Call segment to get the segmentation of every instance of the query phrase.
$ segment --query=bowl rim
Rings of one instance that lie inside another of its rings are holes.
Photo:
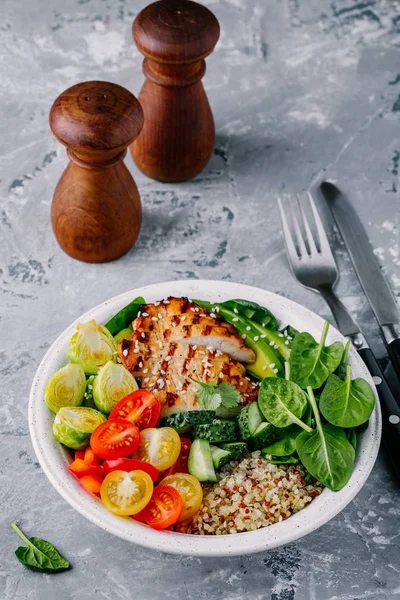
[[[83,516],[106,531],[126,540],[152,549],[169,553],[197,556],[228,556],[243,555],[268,550],[294,541],[316,530],[335,516],[356,496],[369,476],[378,454],[381,435],[381,412],[374,383],[366,367],[354,348],[350,347],[349,360],[358,376],[364,377],[374,389],[376,404],[367,429],[363,432],[357,453],[355,469],[347,485],[338,493],[326,489],[303,509],[286,520],[252,532],[207,536],[155,531],[129,518],[118,517],[108,512],[98,499],[89,494],[69,472],[67,466],[71,455],[53,438],[51,430],[52,417],[43,400],[44,387],[49,376],[65,363],[67,343],[77,323],[85,319],[95,318],[103,323],[136,296],[143,296],[150,302],[172,295],[204,298],[213,301],[235,297],[241,297],[263,303],[280,317],[279,305],[285,314],[292,314],[294,320],[309,321],[305,327],[315,336],[322,330],[324,319],[303,306],[285,297],[259,288],[238,283],[215,280],[178,280],[153,284],[134,289],[110,298],[84,313],[60,334],[47,351],[36,371],[29,396],[28,417],[31,440],[38,460],[48,479],[64,499]],[[331,325],[327,341],[347,340]]]

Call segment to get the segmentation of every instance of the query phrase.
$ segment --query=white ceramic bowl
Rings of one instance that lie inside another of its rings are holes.
[[[100,501],[90,495],[68,471],[69,454],[52,436],[53,415],[47,408],[43,399],[45,385],[50,376],[67,362],[67,345],[75,327],[74,322],[58,338],[47,352],[38,369],[32,385],[29,403],[29,425],[32,442],[39,461],[48,478],[64,499],[90,521],[109,532],[131,542],[157,550],[184,555],[207,556],[227,556],[248,554],[273,548],[289,543],[315,530],[338,514],[357,494],[368,477],[377,457],[381,433],[381,417],[378,401],[366,430],[362,435],[357,452],[355,468],[349,483],[339,492],[332,492],[326,489],[305,508],[285,521],[254,532],[216,536],[200,536],[156,531],[132,520],[114,516],[104,508]],[[216,302],[232,298],[243,298],[254,301],[269,308],[283,324],[289,323],[299,330],[306,330],[319,340],[323,325],[323,319],[305,308],[281,296],[256,288],[229,282],[189,280],[162,283],[136,289],[110,299],[81,316],[76,322],[94,319],[103,323],[135,297],[140,295],[150,302],[172,295],[203,299]],[[353,348],[351,348],[349,358],[354,377],[362,376],[375,388],[373,382],[365,366]],[[345,340],[338,331],[331,327],[327,341]]]

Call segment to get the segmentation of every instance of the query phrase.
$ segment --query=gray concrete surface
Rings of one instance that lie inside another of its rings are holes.
[[[60,251],[52,235],[48,216],[53,190],[67,162],[65,151],[50,134],[47,118],[52,100],[65,88],[81,80],[98,78],[117,82],[137,93],[142,83],[141,58],[130,38],[131,21],[144,4],[141,0],[2,0],[0,28],[0,186],[1,200],[0,289],[1,293],[0,480],[0,600],[186,599],[191,600],[351,600],[400,598],[400,491],[381,455],[364,489],[340,515],[318,531],[288,547],[250,557],[211,560],[161,555],[126,543],[92,526],[63,501],[40,470],[28,437],[27,400],[31,381],[41,357],[55,338],[79,314],[107,298],[138,285],[177,278],[207,278],[240,281],[282,293],[329,317],[322,300],[293,281],[286,261],[275,196],[311,189],[325,175],[337,180],[349,194],[366,227],[379,260],[397,296],[400,292],[399,218],[400,10],[399,0],[213,0],[205,2],[221,21],[222,35],[214,54],[209,58],[205,84],[214,111],[217,132],[216,147],[208,167],[195,180],[179,185],[164,185],[143,177],[128,159],[141,191],[144,209],[143,229],[134,250],[116,263],[96,266],[75,262]],[[12,555],[19,542],[8,525],[15,518],[28,534],[51,539],[73,563],[73,571],[54,576],[28,572]],[[341,271],[340,294],[358,318],[378,355],[383,353],[376,326],[336,232],[330,229]]]

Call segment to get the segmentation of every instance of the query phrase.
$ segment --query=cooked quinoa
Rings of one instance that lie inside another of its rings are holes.
[[[306,506],[316,496],[322,492],[322,487],[316,482],[307,484],[304,479],[306,473],[302,465],[273,465],[263,458],[258,450],[245,457],[230,463],[221,470],[218,484],[207,484],[203,486],[204,496],[202,506],[198,514],[189,521],[177,524],[173,529],[178,532],[203,535],[235,533],[256,530],[286,519]]]

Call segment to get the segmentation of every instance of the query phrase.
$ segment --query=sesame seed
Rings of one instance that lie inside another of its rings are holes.
[[[271,369],[275,368],[276,364],[275,366],[275,363],[272,363],[269,365]]]
[[[233,317],[232,320],[234,322],[238,322],[239,320],[239,318],[237,317]]]
[[[267,366],[265,365],[263,365],[262,368],[263,371],[266,371],[267,370]]]
[[[143,331],[141,334],[141,338],[144,339],[146,338],[146,335]]]
[[[148,372],[148,368],[144,368],[146,369],[143,369],[143,373],[146,374]]]
[[[270,341],[269,344],[272,348],[274,346],[274,342],[272,341]]]
[[[265,334],[261,334],[260,337],[262,339],[266,338],[266,335]]]
[[[248,331],[250,331],[251,327],[249,326],[247,326],[246,329]]]
[[[214,319],[216,319],[216,314],[212,313],[210,313],[210,317]]]
[[[259,336],[256,336],[252,339],[256,342],[259,340]]]
[[[233,309],[234,313],[238,314],[239,313],[238,309],[235,308]]]
[[[278,373],[278,369],[276,368],[272,370],[274,371],[273,372],[276,374]]]
[[[139,368],[141,369],[143,367],[143,363],[141,360],[138,364]]]
[[[248,335],[244,334],[241,336],[244,341],[247,337],[247,336]]]
[[[286,340],[285,343],[285,345],[289,346],[290,343],[289,340]]]
[[[157,321],[158,319],[158,318],[153,316],[151,319],[153,320],[151,321]]]
[[[150,315],[146,312],[144,312],[143,311],[142,316],[147,317]]]
[[[284,337],[282,333],[278,333],[278,337],[282,337],[280,338]]]
[[[169,355],[165,357],[165,361],[168,362],[172,359],[172,356],[169,356]]]

